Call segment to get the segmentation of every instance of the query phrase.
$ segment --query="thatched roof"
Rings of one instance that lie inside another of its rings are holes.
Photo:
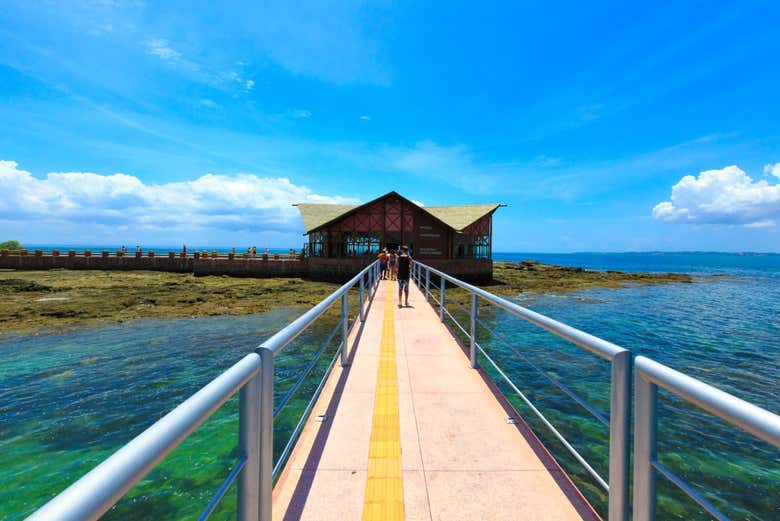
[[[337,218],[347,212],[358,207],[359,205],[320,204],[307,203],[300,203],[295,205],[300,211],[304,224],[307,233]]]
[[[497,204],[481,204],[477,205],[441,206],[429,206],[423,207],[423,209],[451,227],[456,231],[461,231],[485,215],[497,209],[501,205]]]
[[[501,204],[481,204],[479,205],[440,206],[417,206],[422,210],[457,231],[461,231],[485,215],[496,210]],[[353,210],[392,194],[400,196],[393,191],[364,205],[349,205],[302,203],[296,204],[301,214],[307,234]],[[409,204],[416,204],[408,200]]]

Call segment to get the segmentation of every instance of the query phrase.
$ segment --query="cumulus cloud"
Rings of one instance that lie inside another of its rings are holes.
[[[737,166],[729,166],[719,170],[710,170],[702,172],[696,177],[689,175],[682,178],[672,189],[671,200],[662,202],[655,206],[652,213],[656,219],[668,222],[712,224],[734,224],[755,227],[765,227],[774,225],[774,220],[780,217],[780,184],[771,184],[764,180],[755,181]]]
[[[765,165],[764,170],[764,174],[769,174],[774,176],[780,178],[780,162],[777,162],[779,163]]]
[[[0,161],[0,219],[7,221],[24,221],[34,219],[40,221],[108,226],[134,226],[147,229],[208,229],[262,231],[295,231],[299,229],[298,211],[291,204],[302,202],[353,204],[355,199],[320,195],[285,178],[261,177],[251,174],[222,175],[208,173],[194,180],[159,184],[147,184],[134,176],[121,173],[107,175],[85,172],[50,173],[40,180],[22,169],[13,161]]]

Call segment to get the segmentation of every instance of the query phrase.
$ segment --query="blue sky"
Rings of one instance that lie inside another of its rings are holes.
[[[169,244],[288,247],[301,245],[302,224],[291,202],[360,202],[394,189],[426,205],[496,202],[509,204],[494,217],[495,251],[745,250],[780,251],[780,40],[777,29],[780,6],[772,2],[601,2],[466,3],[448,2],[242,3],[103,1],[4,2],[0,17],[0,166],[0,235],[30,243]]]

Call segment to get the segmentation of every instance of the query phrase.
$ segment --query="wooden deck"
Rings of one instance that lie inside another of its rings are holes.
[[[438,520],[564,520],[599,519],[523,421],[507,424],[507,417],[517,415],[481,370],[472,370],[461,347],[417,288],[411,287],[410,307],[397,308],[397,283],[382,281],[368,312],[365,324],[350,335],[350,366],[334,369],[273,492],[274,520]],[[327,415],[323,422],[316,419],[321,414]]]

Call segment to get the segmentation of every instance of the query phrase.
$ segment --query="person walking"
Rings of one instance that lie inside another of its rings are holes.
[[[385,280],[387,277],[388,261],[388,257],[386,248],[379,253],[378,257],[380,265],[380,280]]]
[[[398,268],[398,260],[399,256],[395,250],[394,250],[388,254],[388,264],[389,268],[390,280],[397,280]]]
[[[401,249],[401,253],[397,260],[397,278],[399,291],[398,296],[398,308],[402,307],[401,301],[403,294],[405,302],[403,306],[409,306],[409,287],[410,275],[413,262],[409,253],[409,248],[404,245]]]

